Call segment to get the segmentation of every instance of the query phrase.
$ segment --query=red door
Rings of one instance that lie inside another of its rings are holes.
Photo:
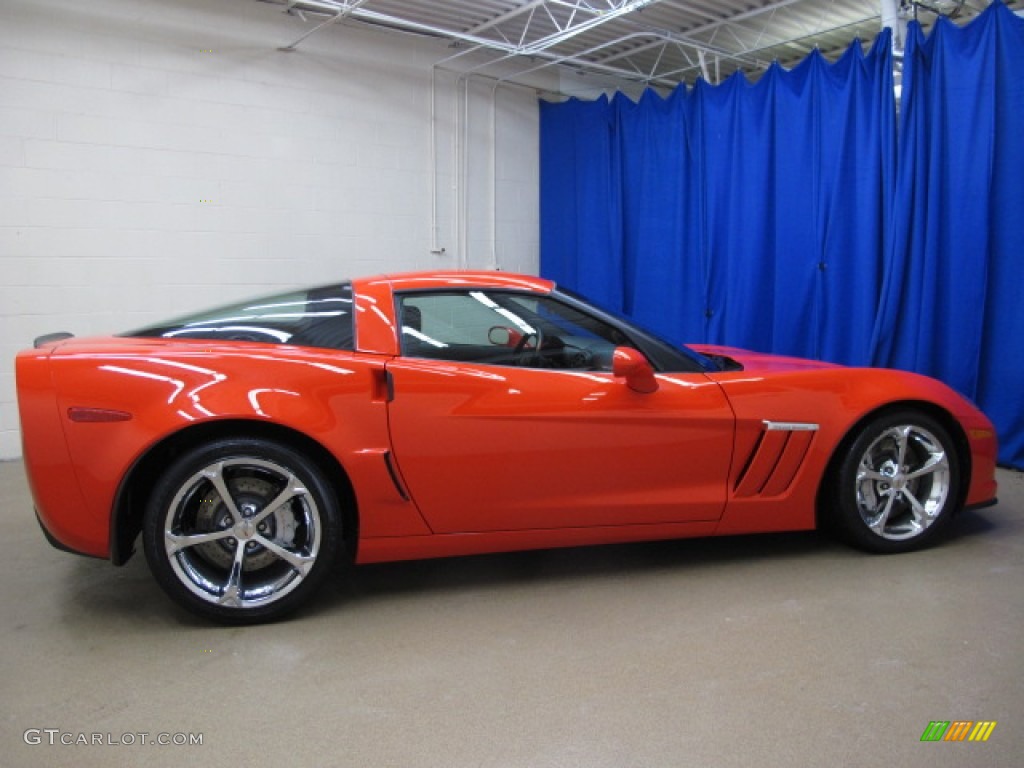
[[[733,414],[719,386],[700,373],[660,374],[657,392],[637,394],[609,372],[561,370],[399,358],[388,364],[395,394],[388,410],[394,457],[407,487],[432,529],[439,533],[542,529],[719,520],[724,505],[733,438]]]

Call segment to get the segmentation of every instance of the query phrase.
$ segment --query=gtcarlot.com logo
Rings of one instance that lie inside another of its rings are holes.
[[[939,741],[954,742],[983,742],[988,740],[997,725],[997,721],[931,721],[922,734],[920,741],[925,742],[935,742]]]
[[[165,732],[153,733],[148,732],[100,733],[73,732],[50,728],[31,728],[24,731],[23,736],[24,743],[33,746],[43,745],[84,746],[131,746],[146,745],[169,746],[203,746],[203,733],[169,733]]]

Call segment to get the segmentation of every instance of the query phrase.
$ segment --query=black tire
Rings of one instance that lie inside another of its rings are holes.
[[[276,442],[252,438],[228,438],[201,445],[182,456],[163,473],[152,493],[144,516],[143,541],[146,558],[156,580],[169,596],[192,613],[225,623],[240,624],[274,621],[292,612],[310,597],[334,569],[342,553],[342,515],[336,498],[318,466],[299,452]]]
[[[898,553],[919,549],[935,541],[961,503],[961,472],[955,446],[948,432],[938,421],[919,411],[901,410],[881,415],[864,425],[846,450],[834,475],[830,509],[832,526],[841,537],[858,548],[877,553]]]

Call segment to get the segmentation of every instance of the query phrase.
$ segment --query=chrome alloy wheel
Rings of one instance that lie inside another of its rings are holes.
[[[883,430],[869,445],[860,459],[855,476],[857,509],[865,525],[878,536],[891,541],[901,541],[915,538],[931,526],[946,508],[951,489],[951,472],[949,458],[941,440],[929,430],[914,424],[899,424]]]
[[[227,608],[253,608],[277,601],[297,588],[313,568],[321,545],[322,527],[321,512],[313,495],[292,471],[273,461],[252,457],[238,457],[214,461],[190,476],[180,486],[167,507],[163,528],[163,543],[168,561],[179,582],[202,601]]]

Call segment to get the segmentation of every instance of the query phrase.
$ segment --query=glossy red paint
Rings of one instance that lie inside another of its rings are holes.
[[[392,444],[403,478],[433,532],[446,534],[491,531],[543,530],[718,520],[725,504],[732,438],[733,414],[720,388],[701,374],[674,374],[656,393],[637,394],[611,373],[563,372],[553,388],[550,371],[417,360],[396,360],[388,365],[394,379],[395,398],[390,410]]]
[[[701,347],[701,351],[736,358],[745,368],[734,372],[654,373],[636,349],[618,353],[613,371],[547,370],[401,357],[395,293],[470,287],[549,294],[551,282],[518,274],[453,272],[387,276],[354,281],[355,352],[272,344],[170,339],[108,338],[61,341],[18,354],[17,381],[26,468],[40,521],[62,546],[97,557],[111,557],[111,532],[132,515],[117,504],[122,483],[152,449],[199,426],[221,423],[240,435],[253,425],[272,424],[319,444],[335,461],[354,489],[358,527],[357,561],[367,562],[543,547],[814,528],[822,484],[839,445],[863,419],[895,403],[916,403],[945,418],[965,444],[969,458],[968,505],[994,498],[995,436],[991,423],[976,409],[941,383],[908,373],[842,367],[723,348]],[[797,428],[773,433],[765,423],[797,424]],[[115,418],[74,418],[87,414],[124,414]]]
[[[659,386],[652,367],[640,351],[630,348],[620,347],[614,351],[613,356],[612,369],[615,376],[624,379],[628,387],[634,391],[643,394],[649,394],[655,392]]]
[[[694,346],[699,350],[730,356],[744,365],[744,371],[708,374],[721,386],[736,414],[736,455],[749,455],[763,431],[764,421],[809,422],[819,425],[792,489],[797,507],[813,510],[817,487],[837,446],[856,425],[882,408],[895,404],[922,404],[948,416],[960,427],[967,443],[972,467],[965,504],[982,505],[995,497],[996,433],[989,419],[949,387],[933,379],[907,372],[885,369],[850,368],[794,358],[779,357],[733,349]],[[775,518],[775,513],[765,515],[773,506],[784,507],[787,496],[774,499],[761,496],[731,499],[726,516],[718,533],[748,531],[761,520],[762,530],[780,530],[767,520]],[[808,517],[800,527],[812,527],[814,517]]]

